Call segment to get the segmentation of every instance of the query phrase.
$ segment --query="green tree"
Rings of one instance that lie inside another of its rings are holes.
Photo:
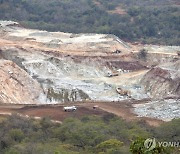
[[[116,139],[109,139],[109,140],[102,142],[96,146],[96,151],[99,152],[116,151],[118,150],[123,146],[123,142],[120,141]]]
[[[170,148],[165,148],[161,146],[157,145],[151,150],[147,149],[144,144],[146,140],[147,139],[141,138],[139,138],[135,140],[131,143],[130,148],[130,152],[131,150],[132,154],[171,154],[171,152],[172,152]]]

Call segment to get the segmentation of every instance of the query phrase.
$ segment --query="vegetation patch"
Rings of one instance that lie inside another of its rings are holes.
[[[173,45],[179,45],[179,32],[180,10],[179,6],[175,1],[163,0],[138,0],[134,1],[130,0],[72,0],[53,0],[49,1],[45,0],[0,0],[0,20],[14,20],[19,22],[23,25],[32,28],[42,29],[50,31],[58,31],[78,33],[101,33],[114,34],[119,37],[125,40],[132,41],[140,41],[144,43],[162,44]]]
[[[137,150],[142,154],[146,153],[144,147],[144,143],[145,139],[153,137],[160,141],[180,141],[180,119],[174,120],[170,122],[166,123],[161,126],[157,128],[152,127],[148,126],[142,122],[139,123],[135,122],[127,122],[118,117],[107,114],[102,117],[92,116],[86,116],[80,119],[73,118],[69,118],[65,120],[62,124],[53,123],[49,118],[44,118],[40,120],[30,119],[25,118],[14,115],[7,118],[7,119],[0,123],[0,153],[10,154],[14,153],[19,154],[23,153],[24,154],[34,153],[43,154],[52,154],[69,153],[75,154],[79,153],[81,154],[85,153],[90,154],[95,153],[99,153],[103,154],[107,153],[111,154],[120,153],[126,154],[127,153],[132,153],[137,154]],[[163,153],[176,153],[178,149],[176,148],[170,148],[156,147],[152,153],[157,150]]]

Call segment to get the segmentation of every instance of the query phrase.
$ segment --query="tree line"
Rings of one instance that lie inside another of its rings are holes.
[[[157,147],[147,153],[147,149],[144,147],[144,143],[145,139],[150,138],[155,138],[159,141],[168,141],[179,142],[180,138],[180,119],[174,120],[163,124],[159,127],[151,127],[147,125],[144,121],[140,121],[128,122],[112,114],[107,114],[101,117],[95,116],[86,116],[79,118],[81,119],[71,118],[65,119],[62,124],[52,122],[50,118],[46,117],[41,119],[42,120],[29,119],[15,115],[7,117],[0,117],[0,153],[5,154],[45,154],[43,153],[50,154],[85,154],[83,153],[90,154],[98,153],[101,154],[127,154],[131,153],[136,154],[158,154],[160,153],[165,154],[178,153],[179,148],[161,147]]]
[[[174,1],[162,0],[138,0],[136,1],[128,0],[75,0],[53,0],[49,1],[43,0],[0,0],[0,20],[14,20],[19,22],[23,25],[31,28],[35,28],[42,29],[50,31],[60,31],[76,33],[103,33],[114,34],[122,39],[130,41],[139,41],[143,43],[154,43],[172,45],[179,45],[180,15],[180,8],[176,5]],[[126,13],[122,15],[107,12],[110,10],[115,10],[117,7],[121,7]],[[98,2],[98,4],[94,2]]]

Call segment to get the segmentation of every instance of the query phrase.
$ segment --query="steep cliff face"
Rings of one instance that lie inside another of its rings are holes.
[[[28,73],[23,70],[20,68],[14,63],[10,61],[1,59],[0,62],[0,102],[2,103],[6,103],[25,104],[29,104],[40,103],[39,98],[42,94],[43,96],[43,91],[41,88],[39,83],[31,78]]]
[[[147,93],[151,93],[149,94],[154,98],[158,98],[175,97],[179,97],[180,95],[180,60],[174,63],[167,63],[169,64],[159,66],[152,69],[142,78],[141,82],[144,86]]]

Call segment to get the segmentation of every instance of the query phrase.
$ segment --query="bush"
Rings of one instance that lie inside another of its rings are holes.
[[[34,153],[43,154],[45,153],[50,154],[55,152],[58,153],[87,153],[85,154],[93,153],[120,154],[124,154],[128,153],[128,148],[132,140],[135,141],[131,143],[130,149],[132,153],[145,154],[144,143],[145,139],[154,136],[159,140],[170,141],[179,141],[180,137],[180,127],[180,119],[174,120],[171,122],[166,123],[159,127],[155,128],[147,129],[148,126],[145,127],[142,123],[140,124],[131,122],[127,122],[120,118],[109,114],[102,117],[94,116],[87,116],[80,119],[70,118],[66,119],[62,124],[56,124],[51,122],[49,118],[44,118],[41,120],[29,119],[25,119],[16,115],[16,118],[10,117],[3,121],[0,125],[0,153],[4,154],[6,152],[9,154],[13,152],[24,154]],[[156,147],[154,152],[168,152],[169,149],[164,149],[160,147]],[[136,139],[137,137],[141,137],[140,139]]]
[[[160,139],[164,141],[168,141],[179,142],[180,140],[180,119],[175,119],[171,121],[163,124],[155,130],[155,135]]]
[[[96,150],[99,152],[107,152],[108,150],[113,151],[111,150],[115,150],[115,151],[120,149],[123,145],[123,142],[120,141],[116,139],[109,139],[109,140],[102,142],[96,146]]]
[[[149,151],[144,145],[144,144],[146,140],[147,139],[139,138],[137,139],[131,143],[130,148],[130,152],[131,150],[132,154],[170,154],[172,152],[170,148],[165,148],[161,146],[162,147],[160,147],[156,144],[154,148],[153,149],[149,149]]]
[[[19,129],[11,129],[9,132],[9,134],[10,138],[16,142],[21,142],[24,138],[25,137],[23,132]]]
[[[138,54],[138,58],[141,59],[146,60],[147,56],[147,51],[145,49],[141,49],[139,53]]]

